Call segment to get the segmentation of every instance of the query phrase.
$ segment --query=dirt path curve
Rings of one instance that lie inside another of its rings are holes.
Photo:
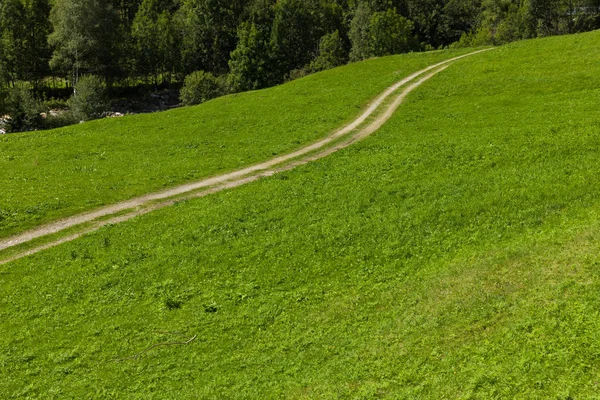
[[[384,91],[370,105],[356,120],[323,139],[289,154],[280,156],[264,162],[229,173],[174,187],[170,189],[149,194],[101,208],[94,211],[76,215],[44,225],[14,236],[0,240],[0,251],[29,242],[35,239],[54,234],[85,223],[93,223],[77,233],[36,247],[0,261],[1,265],[75,239],[109,224],[116,224],[170,205],[185,199],[201,197],[248,183],[292,169],[327,156],[368,136],[379,129],[393,114],[409,93],[446,68],[454,61],[492,49],[484,49],[449,59],[426,68],[403,79]],[[385,101],[401,87],[410,83],[422,75],[426,75],[405,88],[396,98],[379,116],[348,139],[329,147],[327,145],[355,131],[383,105]],[[110,215],[125,213],[111,218]],[[198,189],[209,188],[199,193]],[[100,221],[95,221],[100,218],[107,218]],[[178,195],[177,199],[170,199]]]

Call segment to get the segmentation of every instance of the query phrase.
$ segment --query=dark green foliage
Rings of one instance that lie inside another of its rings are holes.
[[[408,18],[415,23],[415,32],[420,42],[425,43],[435,48],[447,45],[459,39],[460,35],[452,37],[448,26],[450,22],[448,15],[444,11],[445,5],[449,1],[441,0],[410,0],[408,3]]]
[[[413,23],[397,13],[396,9],[390,9],[374,12],[367,3],[362,3],[357,9],[351,22],[350,39],[352,43],[352,49],[350,54],[350,58],[355,61],[364,59],[375,56],[381,56],[408,52],[419,48],[417,39],[413,35]]]
[[[0,73],[4,78],[13,83],[20,80],[31,81],[35,84],[50,71],[48,63],[50,53],[47,38],[51,28],[49,20],[50,6],[48,0],[34,0],[27,2],[19,0],[7,0],[0,3]]]
[[[108,111],[110,104],[107,97],[106,86],[102,79],[94,75],[86,75],[81,78],[75,87],[75,92],[69,101],[70,110],[76,120],[83,121],[99,118],[104,112]]]
[[[176,33],[169,7],[165,5],[165,1],[157,0],[144,0],[141,5],[136,15],[132,25],[132,39],[134,44],[135,54],[134,60],[137,73],[143,76],[152,76],[155,82],[158,83],[158,74],[169,74],[174,72],[179,56],[176,40]]]
[[[292,70],[305,67],[317,56],[319,41],[330,30],[340,26],[342,18],[341,8],[333,2],[329,2],[317,0],[281,0],[275,7],[275,15],[271,35],[273,56],[276,62],[275,67],[281,78]]]
[[[531,21],[540,36],[547,36],[554,35],[559,33],[561,17],[562,17],[561,3],[564,3],[560,0],[529,0],[529,13]]]
[[[185,77],[185,83],[180,94],[180,100],[182,104],[188,106],[202,103],[214,98],[219,97],[228,93],[226,79],[223,77],[218,77],[209,72],[197,71]]]
[[[31,91],[22,87],[18,87],[9,89],[4,111],[9,117],[6,123],[5,128],[7,132],[21,132],[42,128],[42,120],[41,115],[42,109],[41,105],[34,97]]]
[[[473,30],[463,33],[459,42],[456,43],[452,46],[461,46],[466,47],[488,45],[498,45],[534,36],[536,31],[532,26],[528,3],[518,2],[505,2],[497,0],[489,0],[482,3],[480,16],[480,20]]]
[[[334,32],[326,35],[321,38],[319,45],[319,51],[318,55],[311,63],[309,69],[312,72],[316,72],[336,67],[344,64],[347,60],[347,52],[344,47],[344,43],[338,30]]]
[[[33,0],[25,4],[29,4],[27,25],[29,36],[27,52],[20,56],[28,59],[26,73],[22,80],[28,80],[33,82],[36,89],[40,80],[50,74],[50,68],[49,61],[52,53],[48,42],[48,37],[52,29],[49,17],[51,10],[51,6],[49,0]]]
[[[268,87],[290,79],[352,61],[391,54],[456,46],[498,45],[526,38],[578,32],[600,28],[600,0],[110,0],[2,0],[0,8],[0,85],[14,85],[25,82],[41,100],[47,92],[72,88],[82,74],[94,74],[103,78],[114,97],[119,93],[134,93],[139,88],[179,88],[188,74],[200,70],[220,76],[229,74],[230,86],[236,91],[250,90]]]
[[[82,120],[81,118],[76,116],[76,114],[72,112],[67,110],[60,113],[56,115],[52,115],[48,114],[43,122],[43,129],[54,129],[67,126],[78,123]]]
[[[373,12],[371,8],[367,2],[361,2],[355,12],[350,25],[349,37],[352,44],[352,48],[350,54],[350,61],[357,61],[366,59],[372,56],[371,39],[371,34],[370,30],[371,26],[371,19]]]
[[[395,9],[389,9],[384,12],[377,12],[372,15],[370,22],[370,41],[371,53],[375,56],[382,56],[403,53],[418,49],[416,39],[412,36],[413,24],[405,18],[397,13]]]
[[[182,305],[182,302],[178,300],[170,299],[172,298],[168,298],[166,299],[165,300],[165,307],[170,310],[173,310],[180,309]]]
[[[101,0],[57,0],[49,17],[55,31],[49,36],[49,42],[55,48],[50,64],[55,69],[71,77],[73,87],[77,84],[81,74],[92,73],[103,77],[108,80],[117,76],[118,72],[119,51],[121,47],[122,33],[119,24],[119,18],[116,12],[109,3]]]
[[[229,56],[236,46],[236,39],[237,29],[243,15],[245,1],[239,0],[186,0],[181,2],[181,7],[177,13],[177,25],[181,35],[181,68],[184,73],[188,74],[196,70],[204,70],[212,73],[221,74],[227,72]]]
[[[0,88],[4,88],[6,85],[8,81],[9,77],[8,70],[7,71],[8,66],[6,60],[7,54],[6,56],[5,41],[0,39]]]
[[[0,118],[2,118],[7,112],[7,108],[6,108],[8,97],[7,89],[0,87]]]
[[[231,84],[235,91],[251,90],[261,88],[268,86],[272,79],[272,71],[268,70],[271,64],[271,57],[269,33],[263,31],[254,23],[246,22],[241,25],[238,34],[239,41],[237,47],[231,54],[229,63]]]
[[[0,73],[0,118],[2,118],[6,113],[6,108],[8,97],[8,93],[6,88],[5,85],[4,77]],[[0,48],[0,56],[1,54],[1,46]],[[0,69],[2,66],[0,62],[0,64]],[[0,71],[1,72],[1,68]]]
[[[7,0],[0,3],[0,8],[1,46],[2,56],[1,61],[4,73],[10,82],[15,82],[25,76],[25,71],[28,59],[19,56],[26,53],[27,44],[26,13],[26,6],[19,0]]]

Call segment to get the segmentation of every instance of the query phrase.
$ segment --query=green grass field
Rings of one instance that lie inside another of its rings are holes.
[[[586,34],[520,42],[458,62],[414,92],[391,120],[373,136],[327,158],[280,175],[208,197],[181,203],[120,225],[107,227],[82,239],[0,267],[0,398],[220,398],[590,399],[600,397],[600,145],[600,31]],[[185,341],[198,335],[190,344],[156,347],[134,359],[128,359],[154,344]],[[400,66],[403,57],[391,59]]]
[[[293,150],[318,139],[357,115],[372,98],[403,77],[426,66],[465,52],[461,50],[416,54],[368,61],[321,73],[271,89],[224,97],[198,106],[159,113],[100,120],[47,132],[38,132],[0,136],[0,238],[45,222],[175,185],[247,166]]]

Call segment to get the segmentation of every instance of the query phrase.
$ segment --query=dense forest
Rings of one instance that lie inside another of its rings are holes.
[[[79,119],[90,118],[107,105],[99,86],[113,97],[127,95],[127,88],[183,87],[180,100],[186,104],[197,103],[221,94],[266,87],[310,73],[370,57],[456,46],[495,45],[526,38],[571,33],[600,28],[600,0],[0,0],[0,102],[0,115],[9,114],[9,131],[42,127],[37,117],[41,100],[71,96],[69,106],[80,111]]]

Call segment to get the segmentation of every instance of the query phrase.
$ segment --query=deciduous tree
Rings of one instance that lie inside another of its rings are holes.
[[[170,75],[174,71],[176,60],[180,57],[177,51],[176,34],[172,21],[172,16],[169,10],[168,2],[163,0],[144,0],[141,5],[136,15],[132,25],[132,37],[134,44],[136,69],[139,74],[147,76],[150,75],[154,77],[155,84],[158,84],[158,77],[161,73]]]
[[[54,50],[50,65],[55,69],[71,74],[74,87],[77,83],[82,72],[100,75],[110,82],[118,73],[118,66],[121,32],[118,15],[110,3],[100,0],[56,0],[50,15],[50,20],[54,29],[53,33],[49,36],[49,43],[53,46]]]

